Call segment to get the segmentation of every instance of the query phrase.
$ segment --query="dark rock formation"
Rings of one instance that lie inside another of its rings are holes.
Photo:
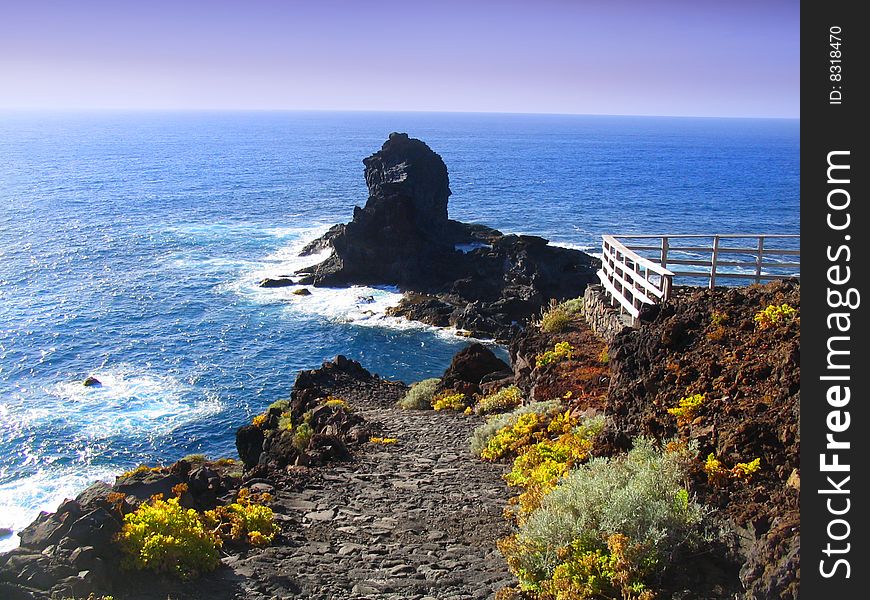
[[[550,246],[545,238],[504,234],[482,225],[462,223],[448,219],[447,204],[450,193],[447,169],[442,159],[422,141],[394,132],[379,151],[363,161],[369,196],[364,208],[355,207],[352,222],[336,226],[303,250],[303,255],[329,248],[334,252],[326,261],[297,274],[299,283],[319,286],[372,285],[383,284],[398,285],[404,292],[414,292],[392,313],[439,326],[452,325],[485,336],[506,339],[514,322],[521,322],[538,313],[547,300],[581,296],[587,284],[596,280],[598,261],[583,252]],[[293,284],[289,278],[267,279],[260,285],[271,287]],[[461,244],[474,248],[467,252],[456,249]]]
[[[470,397],[481,392],[480,383],[488,376],[495,376],[502,379],[511,376],[511,368],[491,351],[479,343],[471,345],[454,355],[450,365],[443,375],[440,388],[463,393]]]
[[[87,387],[102,387],[102,382],[97,379],[97,377],[89,376],[83,381],[83,385]]]
[[[319,369],[299,371],[287,407],[275,407],[270,409],[264,422],[258,426],[250,425],[242,427],[237,431],[236,442],[239,453],[250,476],[279,476],[286,467],[320,465],[328,462],[348,460],[351,456],[349,447],[369,440],[371,429],[364,419],[352,411],[357,402],[368,403],[375,401],[391,405],[404,395],[407,387],[400,383],[386,381],[368,371],[357,362],[338,355],[333,361],[326,361]],[[311,433],[308,438],[297,436],[302,426]],[[290,428],[280,426],[282,420],[293,424]],[[344,401],[346,405],[339,402],[326,402],[330,399]]]

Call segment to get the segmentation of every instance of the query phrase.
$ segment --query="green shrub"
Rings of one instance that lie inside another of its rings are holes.
[[[540,322],[540,329],[546,333],[558,333],[566,331],[569,327],[572,320],[572,316],[560,306],[556,305],[550,307],[547,311],[542,314]]]
[[[545,352],[536,356],[536,367],[540,368],[547,365],[560,362],[564,360],[573,358],[573,353],[575,349],[570,343],[566,341],[554,343],[554,349],[545,351]]]
[[[440,382],[440,378],[429,378],[413,384],[404,397],[398,402],[398,406],[403,409],[409,409],[424,410],[432,408],[432,402],[437,387]]]
[[[558,399],[544,402],[537,402],[527,405],[518,407],[509,413],[495,415],[489,418],[486,423],[475,429],[470,440],[470,450],[475,455],[480,456],[489,443],[491,438],[504,428],[515,425],[521,416],[532,413],[543,415],[553,414],[562,406]]]
[[[273,409],[277,409],[282,413],[289,410],[290,402],[288,399],[279,399],[270,404],[266,411],[266,413],[270,412]]]
[[[521,390],[515,384],[501,389],[494,393],[483,397],[478,403],[475,411],[479,414],[483,414],[495,412],[502,412],[519,406],[522,402],[523,398]]]
[[[295,427],[295,431],[293,435],[293,446],[302,453],[307,448],[313,434],[313,430],[307,422],[303,422]]]
[[[558,333],[567,330],[576,316],[582,313],[584,305],[583,297],[581,297],[558,303],[552,299],[549,305],[542,313],[539,323],[540,329],[547,333]]]
[[[638,437],[631,452],[614,458],[595,458],[571,471],[542,501],[539,509],[532,513],[516,535],[503,540],[499,546],[524,589],[553,597],[580,598],[649,598],[645,583],[653,573],[661,571],[681,548],[700,540],[699,526],[704,515],[702,507],[691,499],[682,484],[688,473],[685,449],[658,450],[652,441]]]
[[[561,307],[568,312],[573,315],[578,315],[583,313],[584,307],[584,297],[576,297],[578,298],[570,299],[565,301],[560,304]]]

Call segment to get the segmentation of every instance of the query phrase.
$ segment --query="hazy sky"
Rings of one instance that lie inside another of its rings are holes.
[[[0,108],[241,109],[405,110],[671,115],[797,117],[799,113],[799,2],[795,0],[489,0],[485,1],[219,0],[0,0]]]

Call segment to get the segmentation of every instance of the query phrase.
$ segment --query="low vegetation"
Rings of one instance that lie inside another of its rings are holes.
[[[518,407],[511,412],[492,416],[482,425],[473,432],[470,442],[470,451],[477,456],[482,456],[483,451],[487,448],[491,439],[504,428],[513,427],[522,416],[529,414],[546,415],[558,411],[561,405],[559,399],[545,402],[537,402]]]
[[[124,556],[123,565],[128,568],[171,574],[183,579],[189,579],[214,569],[220,564],[219,549],[228,541],[259,546],[270,544],[277,532],[273,512],[266,504],[271,498],[266,494],[251,494],[246,488],[242,488],[233,502],[202,513],[190,508],[184,508],[180,503],[180,496],[186,492],[186,486],[182,483],[174,489],[176,496],[165,501],[161,495],[155,496],[124,517],[122,528],[116,538]]]
[[[583,419],[572,415],[567,411],[554,418],[546,430],[550,436],[526,448],[515,458],[512,469],[505,477],[509,485],[522,488],[522,493],[511,502],[517,509],[510,515],[520,524],[535,510],[539,507],[542,500],[572,468],[587,460],[593,448],[594,440],[604,426],[604,416],[599,416]]]
[[[398,406],[403,409],[424,410],[431,409],[434,395],[440,382],[440,378],[429,378],[416,383],[412,384],[409,390],[404,397],[399,401]]]
[[[572,321],[583,311],[583,298],[575,298],[558,304],[555,300],[551,301],[547,309],[542,313],[539,324],[540,329],[546,333],[558,333],[566,331],[570,326]]]
[[[700,542],[704,509],[691,499],[683,483],[687,476],[687,450],[660,449],[650,440],[638,437],[629,453],[612,458],[595,458],[575,468],[542,500],[539,508],[531,513],[515,535],[502,540],[499,545],[523,591],[535,598],[644,600],[654,597],[648,585],[651,577],[666,568],[685,550]]]
[[[508,411],[518,406],[523,402],[522,391],[515,385],[510,385],[499,390],[480,399],[475,407],[475,411],[479,414],[483,414]]]
[[[764,310],[760,311],[753,317],[757,328],[762,330],[769,329],[781,324],[794,320],[797,316],[797,310],[785,302],[779,305],[772,304],[767,306]]]
[[[706,399],[704,394],[695,394],[680,399],[677,407],[667,409],[668,413],[676,416],[678,425],[681,425],[692,422],[705,402]]]
[[[464,411],[468,406],[468,401],[466,395],[462,393],[444,392],[435,396],[432,401],[432,408],[437,411],[445,410]]]
[[[540,368],[548,365],[560,362],[567,359],[572,359],[575,348],[567,341],[554,343],[554,349],[546,351],[536,356],[536,367]]]

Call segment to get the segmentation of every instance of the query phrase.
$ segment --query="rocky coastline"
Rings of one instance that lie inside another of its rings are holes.
[[[606,342],[589,326],[599,318],[579,300],[594,277],[597,261],[581,252],[552,247],[542,238],[510,235],[447,218],[448,172],[441,158],[419,140],[393,133],[382,149],[364,161],[369,198],[350,223],[336,226],[305,250],[333,249],[328,260],[302,273],[263,282],[263,286],[393,284],[407,292],[394,314],[505,341],[511,361],[503,362],[481,343],[468,343],[439,377],[411,386],[382,378],[344,355],[298,374],[290,392],[236,431],[237,458],[185,457],[168,466],[143,466],[118,476],[113,484],[96,483],[19,532],[21,547],[0,555],[0,597],[10,600],[112,598],[116,600],[332,598],[550,600],[554,583],[535,579],[555,575],[518,566],[517,530],[525,526],[523,495],[517,496],[517,466],[533,446],[547,451],[554,473],[540,493],[546,495],[586,461],[620,460],[645,439],[664,448],[680,447],[687,475],[676,501],[703,507],[705,533],[691,553],[677,551],[634,587],[632,598],[746,600],[798,598],[800,529],[799,510],[800,286],[790,283],[712,290],[678,288],[669,302],[646,312],[640,327],[620,329]],[[222,525],[199,533],[213,545],[214,562],[195,572],[142,571],[119,548],[119,538],[135,514],[164,498],[197,523],[249,507],[255,497],[271,531],[240,535],[218,538]],[[518,424],[525,413],[523,440],[496,457],[468,449],[490,424],[489,413],[508,423]],[[602,426],[586,440],[577,433],[594,420]],[[426,382],[429,396],[406,403]],[[602,545],[584,559],[616,550]],[[552,459],[567,448],[577,454]],[[540,496],[527,510],[540,509]]]

